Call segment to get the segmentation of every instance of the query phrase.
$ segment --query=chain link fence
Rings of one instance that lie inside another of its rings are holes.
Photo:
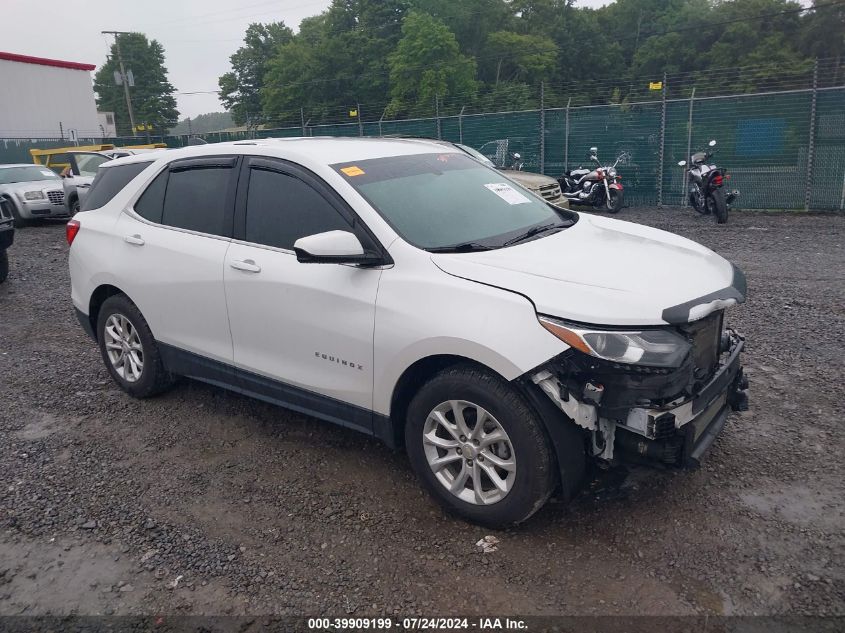
[[[436,138],[466,144],[491,157],[499,166],[508,167],[514,153],[520,153],[526,170],[558,177],[564,170],[586,165],[588,148],[597,147],[600,161],[611,163],[624,154],[617,168],[624,182],[627,205],[687,205],[685,170],[676,164],[714,139],[718,142],[714,162],[727,169],[731,177],[729,186],[741,192],[736,208],[845,210],[845,87],[818,81],[818,64],[803,88],[732,95],[712,95],[713,90],[702,90],[697,97],[694,83],[684,90],[686,97],[675,96],[681,91],[664,88],[637,102],[602,105],[574,105],[571,98],[563,105],[548,108],[540,95],[537,109],[503,112],[470,112],[454,107],[441,115],[439,102],[434,116],[397,120],[362,120],[358,103],[352,122],[313,123],[300,111],[301,124],[198,135],[210,143],[270,137],[326,136],[395,136]],[[0,139],[0,163],[31,162],[28,149],[66,146],[68,140],[52,139]],[[117,145],[161,141],[175,148],[187,144],[189,136],[167,136],[144,139],[79,139],[79,145],[112,142]],[[557,90],[555,101],[560,104],[563,98]],[[367,108],[373,112],[384,112],[384,108]]]

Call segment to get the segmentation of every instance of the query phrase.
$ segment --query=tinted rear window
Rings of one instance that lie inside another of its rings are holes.
[[[231,180],[232,167],[204,167],[175,171],[171,171],[167,185],[161,222],[166,225],[214,235],[229,236],[231,230],[225,227],[225,220],[228,188]]]
[[[99,170],[82,205],[81,210],[86,211],[100,208],[113,199],[124,187],[153,162],[148,161],[126,165],[103,168]]]

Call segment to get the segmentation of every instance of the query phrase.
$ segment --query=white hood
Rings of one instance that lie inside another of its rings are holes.
[[[603,325],[653,325],[684,322],[702,318],[714,310],[745,300],[745,279],[741,272],[729,262],[712,251],[686,238],[638,224],[582,214],[575,225],[552,235],[507,248],[462,254],[432,254],[432,261],[446,273],[522,294],[531,300],[539,313],[584,323]]]

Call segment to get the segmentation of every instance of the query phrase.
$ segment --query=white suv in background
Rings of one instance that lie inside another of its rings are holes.
[[[647,227],[558,209],[456,149],[422,140],[309,138],[253,141],[191,147],[150,156],[134,156],[103,164],[83,208],[68,225],[72,298],[81,324],[98,342],[106,367],[120,387],[135,397],[151,396],[166,388],[180,375],[222,386],[379,437],[391,446],[405,446],[417,476],[444,506],[475,522],[497,526],[525,521],[555,492],[564,500],[576,494],[591,459],[610,464],[631,456],[679,466],[694,466],[722,428],[729,411],[746,406],[741,362],[742,338],[723,325],[724,308],[745,300],[743,273],[715,253],[687,239]]]

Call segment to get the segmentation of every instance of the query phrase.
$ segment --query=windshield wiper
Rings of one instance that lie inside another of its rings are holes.
[[[470,252],[487,250],[491,250],[493,247],[470,241],[448,246],[431,248],[427,249],[429,252],[436,253],[461,252]]]
[[[532,227],[522,234],[503,243],[503,246],[508,246],[545,232],[556,229],[561,229],[566,228],[566,224],[551,223],[553,224],[549,224]]]

